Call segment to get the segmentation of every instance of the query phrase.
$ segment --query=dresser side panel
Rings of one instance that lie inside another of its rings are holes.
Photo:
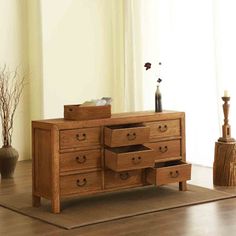
[[[33,190],[34,194],[45,197],[50,198],[52,189],[51,186],[51,180],[52,176],[51,172],[52,160],[51,155],[52,157],[51,136],[51,130],[39,128],[33,128]]]
[[[181,153],[182,159],[185,163],[186,161],[186,141],[185,126],[185,113],[183,113],[183,116],[181,118],[181,138],[182,136],[181,141]]]

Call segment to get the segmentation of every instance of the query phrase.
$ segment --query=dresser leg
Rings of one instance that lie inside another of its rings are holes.
[[[185,181],[181,182],[179,182],[179,190],[182,191],[187,191],[187,182]]]
[[[52,209],[52,212],[55,213],[60,213],[60,203],[59,199],[52,199],[51,203],[52,205],[51,204]]]
[[[34,195],[32,195],[32,205],[35,207],[40,207],[41,203],[41,197]]]

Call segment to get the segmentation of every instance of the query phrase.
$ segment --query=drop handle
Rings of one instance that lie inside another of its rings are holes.
[[[78,187],[82,187],[86,185],[87,183],[87,182],[86,178],[83,178],[83,180],[78,179],[77,181],[77,185]]]
[[[139,157],[133,157],[132,160],[133,164],[137,164],[141,163],[142,159],[141,156],[137,156]]]
[[[169,173],[171,178],[177,178],[179,175],[179,171],[177,170],[173,172],[172,171]]]
[[[84,155],[82,156],[76,156],[76,161],[80,164],[82,164],[86,162],[86,156]]]
[[[120,175],[119,175],[121,180],[127,180],[130,176],[128,172],[124,172],[126,173],[120,173]]]
[[[80,134],[76,134],[76,138],[78,141],[82,141],[86,140],[86,134],[84,133],[78,133]]]
[[[136,134],[134,131],[133,133],[131,132],[127,134],[127,138],[130,142],[131,141],[136,139]]]
[[[161,132],[166,132],[168,130],[168,126],[166,125],[159,125],[158,130]]]
[[[164,153],[168,151],[168,146],[163,146],[165,147],[161,146],[160,145],[159,150],[161,153]]]

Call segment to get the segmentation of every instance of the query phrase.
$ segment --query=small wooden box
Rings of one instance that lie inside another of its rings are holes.
[[[99,106],[82,106],[79,104],[77,105],[64,105],[64,119],[71,120],[85,120],[96,119],[107,118],[111,117],[111,105]]]

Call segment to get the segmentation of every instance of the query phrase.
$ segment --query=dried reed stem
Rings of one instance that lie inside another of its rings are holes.
[[[11,146],[12,141],[13,125],[14,116],[16,111],[16,109],[19,103],[20,99],[25,83],[25,77],[20,75],[18,72],[18,68],[13,71],[11,71],[5,66],[1,68],[0,69],[0,113],[2,130],[3,146],[6,147]]]

